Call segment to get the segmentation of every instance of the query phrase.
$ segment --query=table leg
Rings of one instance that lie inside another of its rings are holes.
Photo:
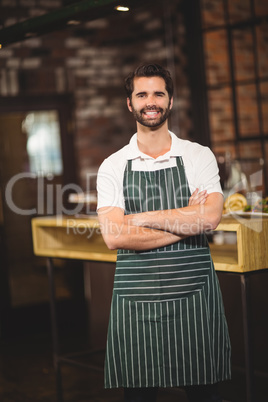
[[[249,277],[246,273],[240,274],[241,282],[242,309],[242,311],[244,334],[245,361],[246,375],[246,402],[254,402],[254,375],[253,354],[252,337],[250,325],[250,310],[249,281]]]
[[[63,394],[62,385],[61,368],[59,358],[59,344],[58,331],[57,322],[56,305],[55,290],[53,268],[53,263],[52,258],[47,258],[47,270],[49,286],[49,291],[51,322],[52,335],[53,349],[53,361],[56,374],[57,398],[57,402],[63,402]]]

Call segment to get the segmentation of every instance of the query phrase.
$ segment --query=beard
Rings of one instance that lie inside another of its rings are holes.
[[[170,107],[171,101],[169,101],[168,107],[164,109],[155,106],[144,108],[140,110],[135,109],[131,103],[130,104],[132,108],[132,112],[134,117],[137,122],[146,127],[158,127],[164,123],[168,118],[170,114],[171,110]],[[156,118],[151,120],[145,117],[144,118],[144,113],[149,112],[153,112],[151,111],[155,111],[161,114]]]

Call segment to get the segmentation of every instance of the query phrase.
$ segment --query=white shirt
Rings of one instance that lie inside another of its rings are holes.
[[[132,170],[137,171],[153,171],[176,166],[176,157],[181,156],[185,167],[185,171],[188,181],[191,193],[198,188],[200,191],[205,189],[208,193],[217,192],[222,193],[216,158],[210,149],[199,144],[185,140],[179,139],[174,133],[170,132],[172,142],[170,150],[166,154],[162,155],[155,159],[141,152],[138,147],[137,142],[137,133],[133,135],[128,145],[127,145],[104,160],[99,169],[97,180],[98,202],[97,208],[115,206],[125,209],[123,190],[123,180],[125,168],[128,160],[132,160]]]

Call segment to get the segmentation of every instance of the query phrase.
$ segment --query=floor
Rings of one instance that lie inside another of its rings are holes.
[[[52,349],[50,336],[42,334],[40,335],[9,339],[1,342],[1,364],[0,387],[0,401],[3,402],[56,402],[56,384],[52,358]],[[64,393],[64,402],[100,402],[104,401],[117,402],[122,401],[122,390],[105,390],[103,387],[103,373],[66,365],[62,366],[62,382]],[[160,391],[158,400],[161,402],[172,402],[174,401],[187,402],[186,398],[183,392],[176,390],[171,392]],[[99,353],[93,359],[93,363],[103,366],[103,353]],[[75,342],[79,343],[78,338]]]
[[[12,335],[0,340],[0,402],[57,402],[55,374],[53,363],[52,341],[49,327],[45,326],[41,331],[14,331]],[[122,390],[104,390],[103,385],[103,373],[69,365],[62,365],[62,383],[64,394],[64,402],[122,402]],[[74,325],[71,329],[64,326],[61,331],[60,347],[62,353],[70,353],[87,348],[87,336],[85,331]],[[243,372],[233,371],[233,380],[221,384],[221,391],[224,401],[233,402],[246,402],[246,393],[245,376]],[[187,402],[187,398],[181,389],[160,389],[157,402]],[[253,402],[267,402],[268,378],[256,377],[256,396]],[[104,353],[93,354],[90,359],[93,364],[103,367]]]

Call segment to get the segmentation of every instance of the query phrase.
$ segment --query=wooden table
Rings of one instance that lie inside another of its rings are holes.
[[[262,217],[252,215],[240,216],[234,214],[232,217],[228,217],[222,218],[221,223],[217,226],[217,231],[232,232],[236,233],[236,244],[212,245],[210,247],[216,271],[238,273],[240,277],[242,304],[245,359],[246,377],[246,388],[247,402],[255,402],[254,381],[253,347],[250,314],[250,303],[249,280],[250,275],[267,270],[268,266],[268,218],[264,216]]]
[[[116,251],[112,251],[107,248],[102,238],[98,221],[96,216],[80,217],[60,216],[35,218],[32,221],[33,245],[35,255],[47,257],[47,267],[50,290],[50,303],[52,327],[54,362],[57,378],[57,394],[58,402],[63,402],[60,363],[83,365],[76,362],[73,358],[66,356],[60,356],[59,351],[54,283],[53,276],[53,258],[75,259],[91,261],[99,261],[115,263],[116,259]],[[216,230],[226,232],[234,232],[236,239],[236,244],[211,245],[212,256],[216,271],[239,274],[241,283],[241,288],[245,353],[245,359],[247,386],[247,402],[254,402],[254,379],[252,346],[250,324],[249,297],[249,276],[257,272],[264,272],[268,267],[268,219],[263,217],[250,217],[232,216],[223,218]]]

